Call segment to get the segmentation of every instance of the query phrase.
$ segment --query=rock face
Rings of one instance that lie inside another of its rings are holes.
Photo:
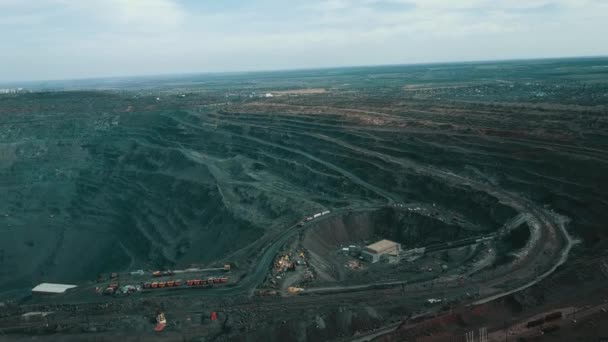
[[[303,71],[275,74],[271,77],[257,75],[213,77],[194,86],[195,77],[169,83],[136,83],[138,90],[44,92],[0,95],[0,292],[29,288],[40,281],[70,283],[95,278],[100,272],[181,266],[227,258],[244,261],[255,253],[235,253],[247,246],[255,252],[268,234],[274,234],[312,214],[331,209],[413,203],[425,205],[431,218],[384,212],[365,218],[396,240],[434,242],[425,230],[435,229],[436,215],[448,222],[438,240],[495,230],[516,214],[489,193],[474,191],[465,183],[468,178],[524,196],[573,220],[568,229],[580,234],[587,247],[604,248],[608,175],[606,160],[606,77],[593,67],[606,62],[593,60],[585,62],[555,61],[525,67],[507,63],[496,69],[464,64],[445,73],[426,66],[347,69],[328,72]],[[447,183],[425,171],[433,169],[463,177],[462,184]],[[193,86],[197,90],[183,98],[181,87]],[[321,89],[328,91],[285,91],[298,88]],[[271,98],[256,97],[267,92],[278,94]],[[593,86],[581,86],[594,75]],[[530,95],[541,91],[547,95],[540,98]],[[395,231],[395,226],[411,226],[406,230]]]
[[[30,113],[2,118],[15,124],[1,126],[0,166],[3,194],[0,198],[1,229],[0,248],[0,290],[26,288],[41,279],[65,282],[93,278],[100,272],[130,268],[162,267],[215,260],[257,239],[264,233],[261,224],[281,210],[254,188],[248,191],[245,167],[253,162],[219,151],[212,151],[205,145],[213,140],[203,132],[180,127],[179,122],[158,112],[139,114],[102,114],[86,112],[75,116],[56,113],[50,108],[55,100],[64,103],[75,97],[86,103],[88,94],[59,95],[23,100],[37,101],[41,109],[52,113]],[[17,122],[20,117],[35,122],[25,125]],[[199,141],[202,146],[192,147],[194,141]],[[242,185],[230,184],[234,181],[241,181]],[[77,105],[74,111],[84,110]],[[240,206],[245,200],[252,203]]]

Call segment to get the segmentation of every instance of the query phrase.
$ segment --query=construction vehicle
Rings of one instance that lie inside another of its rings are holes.
[[[171,276],[175,274],[173,271],[168,270],[166,271],[155,271],[151,274],[155,277],[158,277]]]
[[[156,332],[160,332],[164,330],[166,326],[167,322],[165,316],[163,312],[158,312],[156,319],[157,325],[156,323],[155,330]]]
[[[303,288],[293,287],[288,287],[288,291],[290,294],[294,294],[304,291],[304,289]]]
[[[125,295],[132,294],[138,291],[138,287],[137,287],[133,285],[126,285],[114,291],[116,292],[116,293]]]
[[[104,291],[103,293],[106,295],[111,295],[115,294],[115,293],[119,286],[118,283],[111,283]]]

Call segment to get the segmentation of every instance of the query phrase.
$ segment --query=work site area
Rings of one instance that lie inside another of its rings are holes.
[[[608,61],[600,58],[483,64],[397,66],[275,72],[127,81],[85,90],[28,90],[0,95],[0,180],[0,318],[0,341],[425,341],[453,342],[522,341],[595,341],[608,336],[608,202],[608,137],[607,76],[599,67]]]

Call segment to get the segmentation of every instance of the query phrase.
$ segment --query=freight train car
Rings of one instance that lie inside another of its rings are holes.
[[[191,279],[183,281],[181,280],[173,280],[165,281],[147,282],[142,284],[142,288],[145,290],[152,290],[168,288],[204,288],[211,287],[215,285],[224,284],[228,283],[228,277],[224,276],[220,277],[212,277],[205,279]]]
[[[561,311],[557,311],[559,312],[556,312],[549,314],[545,316],[545,321],[551,321],[555,320],[560,319],[564,316],[563,315]]]
[[[540,318],[540,319],[529,321],[526,326],[528,328],[534,327],[537,326],[544,324],[545,321],[544,318]]]

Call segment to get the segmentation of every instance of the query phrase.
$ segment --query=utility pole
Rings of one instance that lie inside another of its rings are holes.
[[[466,332],[465,338],[466,336],[466,342],[475,342],[475,337],[474,330],[473,330]]]
[[[486,327],[483,327],[479,328],[478,337],[479,335],[479,342],[487,342],[487,329]]]

